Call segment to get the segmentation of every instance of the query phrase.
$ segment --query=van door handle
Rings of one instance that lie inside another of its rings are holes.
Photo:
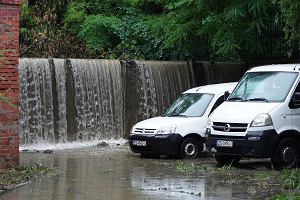
[[[282,118],[285,119],[286,119],[286,115],[282,115]]]

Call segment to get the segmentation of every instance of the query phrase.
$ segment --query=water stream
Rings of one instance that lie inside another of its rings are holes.
[[[137,121],[162,114],[166,107],[179,95],[184,91],[191,87],[190,74],[187,63],[181,62],[135,61],[126,63],[124,67],[119,60],[57,59],[21,58],[19,63],[20,87],[20,140],[21,144],[55,143],[62,143],[75,141],[80,142],[101,139],[116,139],[125,138],[128,134],[128,127],[132,126]],[[134,70],[136,73],[134,77],[126,76]],[[128,92],[131,88],[136,92],[132,96]],[[128,107],[130,101],[132,105]],[[135,120],[131,120],[132,116]]]
[[[174,99],[176,99],[182,92],[191,87],[190,74],[189,69],[186,62],[155,61],[135,61],[138,67],[140,86],[137,90],[139,91],[140,97],[139,108],[138,112],[140,117],[139,119],[145,119],[156,116],[161,115]]]
[[[77,134],[76,136],[77,140],[86,140],[108,138],[121,138],[123,133],[123,101],[122,88],[121,69],[120,62],[116,60],[82,60],[72,59],[71,63],[74,76],[75,90],[75,102],[77,113],[76,121],[77,123]]]
[[[52,95],[52,91],[51,72],[50,65],[47,59],[20,59],[19,71],[20,81],[20,117],[19,121],[20,127],[20,143],[31,143],[46,140],[51,142],[55,142],[54,131],[53,104],[52,103],[53,96]]]

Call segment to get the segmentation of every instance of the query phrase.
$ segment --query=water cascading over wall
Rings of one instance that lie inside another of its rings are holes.
[[[20,84],[20,140],[21,144],[25,144],[45,142],[83,141],[97,139],[121,138],[124,132],[123,127],[124,120],[123,93],[120,61],[114,60],[83,60],[73,59],[69,60],[59,59],[29,59],[25,58],[20,60],[19,68]]]
[[[67,120],[66,113],[67,115],[66,90],[66,60],[62,59],[52,59],[54,60],[49,60],[50,62],[54,68],[52,71],[52,93],[54,97],[53,100],[53,108],[54,122],[54,126],[56,142],[66,142],[68,136],[67,135]]]
[[[138,84],[140,84],[139,95],[141,98],[139,105],[139,116],[143,119],[163,114],[165,110],[180,94],[191,86],[190,79],[190,73],[186,62],[155,61],[136,61],[139,71],[139,75]]]
[[[126,114],[126,134],[128,135],[131,128],[138,121],[163,114],[166,108],[184,91],[192,87],[192,74],[187,62],[154,61],[131,61],[123,64],[126,69]],[[134,115],[131,113],[138,113]]]
[[[75,91],[75,105],[77,112],[76,123],[77,121],[77,134],[76,136],[77,140],[85,140],[109,138],[121,138],[123,135],[123,93],[121,71],[121,66],[119,60],[90,60],[72,59],[70,60],[73,72]]]
[[[53,102],[52,90],[51,71],[49,61],[46,59],[20,59],[19,62],[20,90],[20,115],[19,119],[20,133],[20,143],[30,143],[39,141],[44,140],[51,142],[55,142],[54,129],[53,107],[52,100]]]

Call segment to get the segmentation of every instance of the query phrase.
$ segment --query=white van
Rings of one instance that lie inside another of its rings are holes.
[[[233,163],[234,165],[239,161],[241,157],[266,158],[270,158],[274,168],[279,169],[287,167],[297,167],[299,163],[300,145],[300,87],[299,80],[300,64],[283,64],[281,65],[272,65],[256,67],[248,70],[225,102],[212,113],[208,120],[208,126],[207,130],[209,147],[216,151],[215,158],[217,162],[221,165]]]
[[[161,156],[159,155],[176,156],[190,158],[197,158],[202,151],[204,147],[203,145],[206,140],[205,135],[207,120],[210,113],[224,101],[224,91],[232,91],[237,83],[226,83],[224,84],[219,84],[196,87],[185,92],[168,108],[163,116],[148,119],[140,122],[134,125],[131,130],[131,134],[129,138],[129,144],[132,151],[136,153],[141,153],[141,156]]]

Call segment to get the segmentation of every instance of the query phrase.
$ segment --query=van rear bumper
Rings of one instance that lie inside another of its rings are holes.
[[[183,137],[179,134],[165,134],[161,135],[155,134],[157,135],[136,134],[131,134],[129,138],[129,145],[132,151],[136,153],[148,154],[165,155],[171,155],[169,156],[175,155],[173,156],[178,155],[179,151],[179,147],[181,143],[181,141]],[[139,146],[135,144],[133,144],[133,141],[144,141],[146,142],[146,146]]]
[[[272,155],[278,139],[278,133],[273,129],[268,130],[258,131],[248,131],[246,135],[241,137],[222,135],[216,135],[210,134],[210,130],[207,130],[208,140],[208,146],[209,150],[215,149],[217,154],[223,154],[239,156],[243,157],[264,158],[270,158]],[[216,145],[218,140],[233,141],[233,147],[221,147]]]

